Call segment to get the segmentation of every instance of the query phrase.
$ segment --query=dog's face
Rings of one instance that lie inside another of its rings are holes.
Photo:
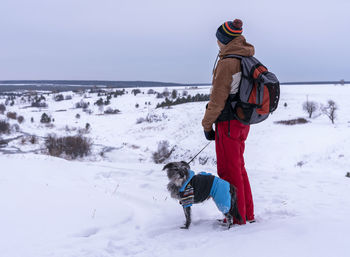
[[[163,167],[163,170],[165,170],[169,179],[169,182],[167,188],[173,198],[179,198],[179,190],[183,184],[187,179],[189,175],[188,171],[190,167],[186,162],[182,161],[180,162],[173,162],[169,163]]]
[[[174,182],[177,186],[181,186],[188,176],[188,171],[190,168],[190,167],[186,162],[182,161],[180,162],[173,162],[169,163],[163,167],[163,170],[166,170],[169,180]],[[181,182],[182,180],[182,184]]]

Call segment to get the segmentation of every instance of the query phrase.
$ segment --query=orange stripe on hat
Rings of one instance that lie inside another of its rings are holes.
[[[226,31],[225,24],[223,24],[222,27],[225,33],[232,36],[238,36],[242,34],[240,33],[232,33],[227,30]]]
[[[228,22],[223,23],[225,24],[227,29],[232,32],[235,33],[242,33],[242,29],[240,30],[234,30],[229,27]]]

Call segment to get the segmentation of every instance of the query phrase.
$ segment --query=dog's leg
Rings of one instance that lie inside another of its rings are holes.
[[[228,229],[230,229],[233,224],[233,218],[231,214],[230,213],[226,213],[225,216],[227,223]]]
[[[185,225],[180,228],[184,229],[188,229],[191,223],[191,207],[185,207],[187,208],[183,208],[186,219]]]
[[[231,207],[229,213],[230,211],[231,216],[238,220],[240,222],[242,222],[242,218],[239,212],[237,204],[237,200],[236,191],[235,187],[231,185],[230,187],[231,201]]]

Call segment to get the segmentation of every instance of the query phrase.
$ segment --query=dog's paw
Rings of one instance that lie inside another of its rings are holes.
[[[189,229],[189,226],[184,225],[186,226],[182,226],[179,228],[184,229]]]

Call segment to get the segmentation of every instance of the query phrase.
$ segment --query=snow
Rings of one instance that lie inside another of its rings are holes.
[[[21,131],[11,135],[2,135],[7,138],[26,133],[45,136],[49,133],[64,135],[77,133],[66,131],[65,126],[83,128],[89,122],[92,128],[88,135],[95,144],[92,156],[73,161],[49,156],[39,150],[36,154],[29,150],[42,148],[43,138],[39,140],[39,145],[21,144],[19,140],[11,142],[6,150],[21,148],[22,153],[0,154],[0,226],[2,230],[0,237],[0,257],[52,257],[173,256],[215,256],[219,255],[280,257],[285,256],[348,256],[350,222],[348,216],[350,212],[350,179],[344,175],[350,171],[350,120],[349,109],[350,87],[329,85],[309,86],[282,86],[280,105],[276,112],[263,123],[252,126],[246,144],[245,161],[252,188],[257,222],[227,229],[218,225],[216,221],[221,215],[212,200],[193,206],[193,222],[189,230],[179,229],[185,219],[181,206],[166,191],[167,178],[162,171],[163,164],[154,164],[151,157],[159,141],[166,140],[176,149],[169,161],[180,160],[189,161],[207,142],[202,132],[201,121],[205,107],[205,102],[183,104],[167,109],[155,109],[156,104],[162,100],[146,93],[148,89],[141,89],[144,93],[136,96],[128,94],[112,99],[111,107],[121,109],[121,115],[100,115],[99,108],[92,103],[99,98],[94,94],[87,94],[93,114],[89,115],[72,107],[85,96],[71,93],[73,100],[55,102],[48,96],[48,109],[39,111],[35,108],[22,108],[29,104],[18,103],[7,109],[25,117],[25,122],[20,125]],[[307,124],[290,126],[275,124],[274,121],[308,116],[301,109],[307,95],[310,100],[325,104],[328,99],[333,99],[338,105],[337,117],[334,126],[327,117],[318,113]],[[193,163],[191,168],[197,172],[204,171],[216,173],[215,158],[215,144],[211,143]],[[43,111],[55,117],[54,127],[46,127],[38,122]],[[163,116],[162,121],[136,124],[136,120],[141,117],[145,118],[148,113]],[[197,89],[186,89],[191,95],[210,92],[207,86]],[[114,147],[102,157],[98,154],[103,147]],[[209,160],[204,164],[200,164],[199,157]],[[74,118],[77,113],[82,114],[80,119]],[[34,117],[35,123],[30,123],[30,117]],[[62,109],[68,110],[64,112],[54,112]],[[150,100],[151,105],[143,105]],[[135,108],[137,102],[141,107]],[[0,114],[0,119],[6,118]]]

